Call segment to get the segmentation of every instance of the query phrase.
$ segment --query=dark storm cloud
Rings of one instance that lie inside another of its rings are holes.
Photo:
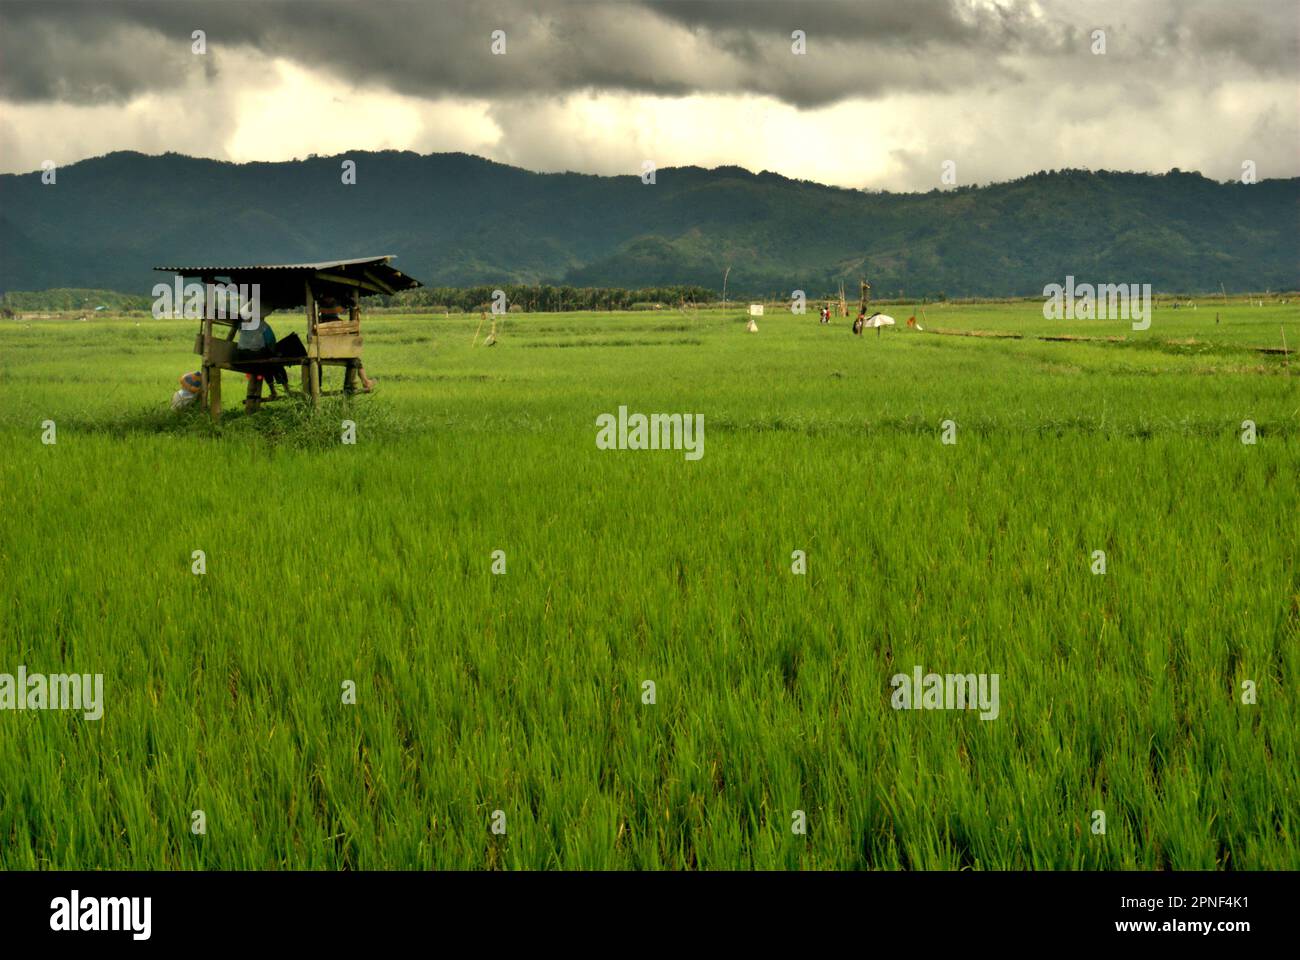
[[[188,71],[212,72],[212,62],[191,56],[188,31],[182,43],[158,30],[157,23],[146,16],[137,21],[130,8],[138,5],[142,14],[146,5],[38,2],[4,2],[0,4],[0,97],[14,102],[57,101],[82,104],[125,100],[153,89],[170,88],[179,84]]]
[[[1221,70],[1295,70],[1295,32],[1290,4],[1278,1],[1226,6],[1163,0],[1144,9],[1141,23],[1126,24],[1133,8],[1125,5],[1044,3],[1041,8],[1016,0],[996,4],[962,0],[807,0],[803,2],[614,2],[606,0],[435,2],[162,2],[78,2],[0,2],[0,97],[13,102],[120,103],[144,92],[168,90],[220,68],[222,47],[248,46],[269,57],[283,57],[352,81],[417,96],[497,97],[555,95],[590,89],[669,95],[700,93],[763,93],[803,108],[902,90],[959,90],[974,82],[1013,82],[1021,78],[1005,58],[1044,57],[1086,45],[1089,29],[1115,21],[1113,47],[1119,56],[1166,55],[1207,57]],[[488,56],[489,37],[495,28],[507,31],[508,56]],[[809,58],[791,57],[790,32],[807,31]],[[209,55],[191,55],[191,31],[206,30]]]
[[[1162,1],[1139,10],[1122,4],[986,3],[976,0],[753,0],[672,0],[667,3],[617,3],[613,0],[563,0],[548,4],[503,0],[443,3],[322,3],[315,0],[159,2],[148,0],[67,3],[63,0],[0,2],[0,98],[18,102],[48,100],[82,103],[128,100],[143,92],[168,90],[220,67],[222,47],[245,46],[359,82],[417,96],[561,95],[579,89],[678,95],[706,92],[770,95],[802,108],[893,91],[944,91],[980,82],[1018,81],[1006,56],[1060,56],[1085,47],[1092,26],[1110,27],[1115,56],[1201,56],[1223,70],[1296,70],[1295,12],[1286,0],[1240,5]],[[796,61],[790,54],[790,30],[806,30],[810,56]],[[508,56],[487,56],[491,30],[507,31]],[[208,57],[192,56],[190,35],[196,28],[207,32]]]
[[[57,100],[80,102],[127,99],[141,92],[174,88],[207,62],[190,52],[192,30],[205,30],[210,56],[229,46],[249,46],[270,57],[282,57],[362,83],[376,84],[406,94],[486,96],[554,92],[590,87],[684,93],[695,87],[686,64],[674,63],[675,51],[654,44],[655,37],[618,29],[630,17],[658,19],[635,5],[563,2],[543,7],[525,2],[408,3],[404,2],[186,2],[20,2],[0,2],[0,96],[14,101]],[[498,28],[507,31],[508,57],[488,57],[489,35]]]
[[[645,4],[666,17],[689,26],[702,27],[720,32],[763,33],[787,36],[792,29],[801,29],[820,38],[879,44],[909,44],[919,47],[965,44],[975,44],[990,51],[1006,47],[1035,32],[1026,6],[1011,4],[1001,8],[973,8],[947,0],[910,0],[906,3],[871,0],[753,0],[742,2],[730,0],[668,0]]]
[[[1279,0],[1271,16],[1254,16],[1230,4],[1205,5],[1190,12],[1187,18],[1187,29],[1194,49],[1207,58],[1235,58],[1251,65],[1262,72],[1275,73],[1296,73],[1300,57],[1300,8],[1288,0]],[[1177,20],[1169,22],[1176,29]]]

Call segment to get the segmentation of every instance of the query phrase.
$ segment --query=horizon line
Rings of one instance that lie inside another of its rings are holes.
[[[980,189],[1018,182],[1039,176],[1051,176],[1068,173],[1102,174],[1139,177],[1192,176],[1220,185],[1242,184],[1239,179],[1216,180],[1197,170],[1184,169],[1175,166],[1163,171],[1077,167],[1043,168],[1011,179],[933,187],[928,190],[894,190],[869,186],[853,187],[788,176],[778,171],[764,169],[755,171],[741,164],[721,164],[711,167],[695,164],[656,167],[656,172],[679,170],[699,170],[709,173],[732,170],[742,171],[752,177],[772,176],[793,183],[813,184],[827,189],[869,194],[922,195]],[[487,164],[541,176],[577,176],[605,180],[640,177],[638,173],[616,174],[591,173],[577,170],[547,171],[511,164],[466,151],[434,151],[423,153],[409,149],[355,150],[329,154],[314,154],[277,160],[231,160],[172,151],[153,154],[128,148],[84,157],[62,164],[56,164],[56,168],[64,168],[121,155],[131,155],[152,159],[177,158],[240,167],[268,164],[292,164],[369,155],[409,155],[422,159],[441,157],[464,157]],[[1249,185],[1300,180],[1297,176],[1262,178]],[[41,176],[43,168],[14,173],[0,173],[0,177]]]

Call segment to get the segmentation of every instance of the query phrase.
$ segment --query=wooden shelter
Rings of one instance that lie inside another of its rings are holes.
[[[422,285],[389,265],[393,255],[299,264],[228,266],[162,266],[154,269],[203,282],[207,291],[194,350],[202,357],[200,401],[215,421],[221,414],[221,369],[256,374],[250,378],[244,409],[250,413],[260,405],[262,381],[256,370],[301,365],[303,393],[316,405],[322,395],[320,374],[323,365],[346,366],[347,383],[351,382],[354,361],[360,360],[362,352],[360,297],[369,294],[392,294]],[[304,307],[308,323],[305,356],[248,358],[238,356],[236,337],[245,320],[212,295],[217,288],[256,291],[260,318],[264,320],[270,313]],[[321,322],[318,303],[327,296],[347,307],[346,319]]]

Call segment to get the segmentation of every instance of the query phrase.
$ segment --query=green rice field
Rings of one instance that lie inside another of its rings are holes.
[[[68,710],[0,710],[0,869],[1300,869],[1300,300],[1213,298],[1176,310],[1162,302],[1145,332],[1124,321],[1045,321],[1041,301],[926,305],[920,332],[904,326],[912,307],[883,306],[899,323],[878,336],[769,308],[749,334],[743,308],[507,316],[484,348],[477,315],[370,315],[364,325],[373,396],[326,398],[316,412],[295,398],[242,414],[243,376],[226,372],[222,424],[168,407],[179,376],[196,368],[195,322],[128,318],[0,320],[0,673],[103,674],[103,718]],[[705,451],[598,449],[597,416],[628,411],[703,415]],[[998,711],[895,709],[894,676],[926,673],[998,676]],[[278,335],[305,330],[302,317],[270,316]]]

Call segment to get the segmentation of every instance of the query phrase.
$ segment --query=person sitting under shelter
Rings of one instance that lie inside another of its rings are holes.
[[[241,361],[260,361],[277,357],[277,338],[269,323],[260,315],[241,323],[237,339],[232,369],[243,372],[251,379],[255,377],[269,384],[272,398],[276,396],[276,382],[288,389],[287,372],[283,366],[277,365],[240,366]]]

